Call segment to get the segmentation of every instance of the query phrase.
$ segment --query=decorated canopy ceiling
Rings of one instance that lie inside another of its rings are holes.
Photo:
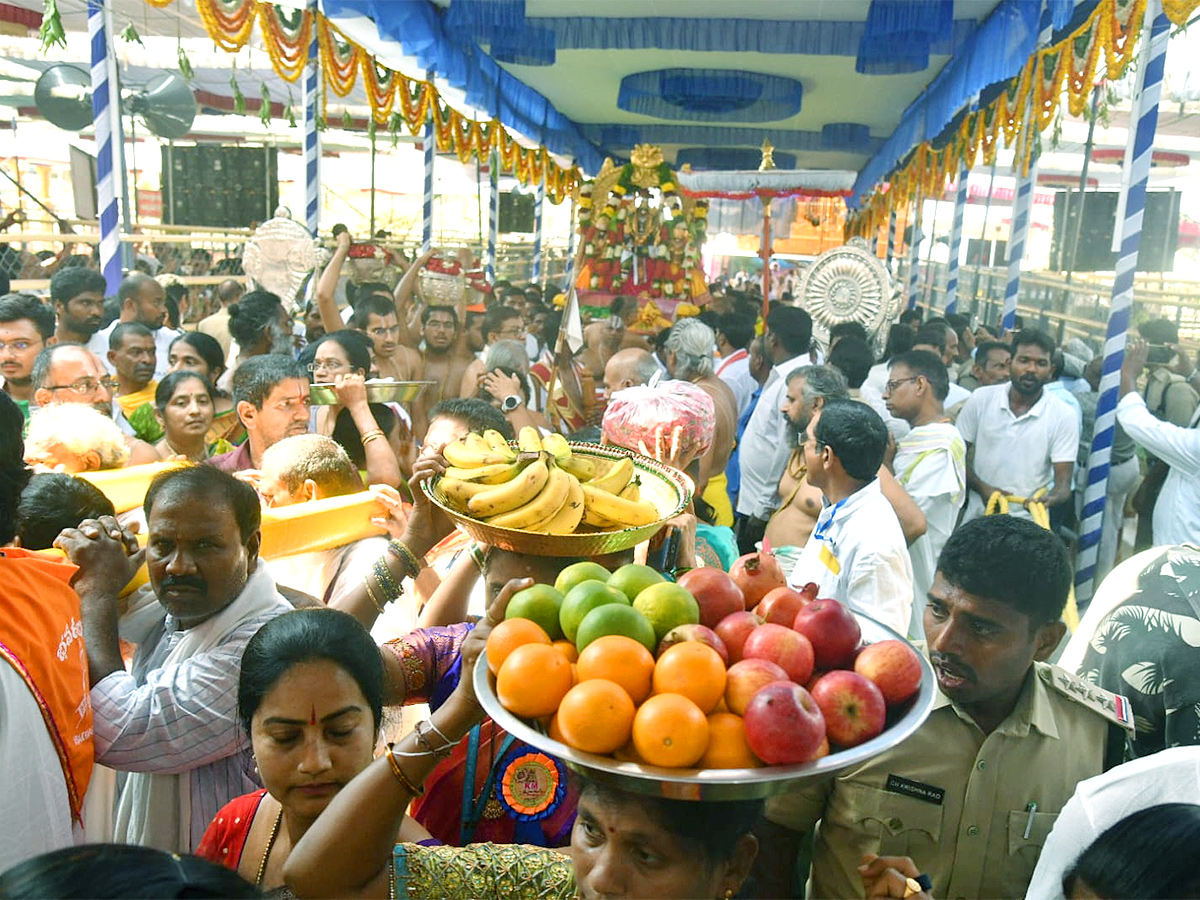
[[[753,169],[764,139],[774,145],[779,167],[856,173],[848,202],[863,209],[863,228],[894,206],[994,153],[999,140],[1017,148],[1020,163],[1063,102],[1080,111],[1099,63],[1113,76],[1122,72],[1134,54],[1146,0],[723,0],[317,0],[317,14],[295,11],[304,0],[113,0],[119,15],[135,8],[183,10],[222,46],[265,42],[280,77],[295,79],[310,35],[318,37],[325,89],[330,98],[364,90],[378,123],[417,132],[432,109],[439,146],[467,158],[499,149],[504,167],[526,182],[546,175],[550,196],[560,198],[579,176],[596,174],[607,156],[623,161],[638,143],[660,146],[668,162],[700,169]],[[1179,25],[1200,0],[1163,0],[1167,14]],[[82,0],[58,0],[60,6],[82,5]]]

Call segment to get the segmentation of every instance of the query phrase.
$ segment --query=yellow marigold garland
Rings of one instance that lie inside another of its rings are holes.
[[[223,0],[197,0],[197,9],[207,32],[219,48],[228,52],[237,52],[246,45],[252,33],[256,17],[256,10],[253,0],[241,0],[230,3]]]
[[[276,73],[288,83],[295,83],[302,75],[306,64],[312,36],[312,13],[306,10],[296,11],[301,20],[294,33],[290,33],[276,7],[269,3],[258,3],[258,10],[263,43]]]

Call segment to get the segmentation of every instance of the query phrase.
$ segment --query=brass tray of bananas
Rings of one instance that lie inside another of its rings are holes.
[[[591,557],[625,550],[653,536],[666,520],[685,510],[694,489],[689,478],[656,460],[618,447],[568,442],[559,433],[543,437],[532,427],[522,428],[517,441],[510,445],[498,432],[472,433],[442,449],[448,466],[444,474],[421,485],[427,495],[471,537],[487,545],[530,555],[569,557]]]

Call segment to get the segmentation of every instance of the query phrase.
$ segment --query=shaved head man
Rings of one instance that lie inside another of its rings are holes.
[[[618,351],[609,358],[604,370],[604,385],[607,396],[631,386],[648,384],[653,377],[660,369],[652,354],[644,350],[631,348]]]

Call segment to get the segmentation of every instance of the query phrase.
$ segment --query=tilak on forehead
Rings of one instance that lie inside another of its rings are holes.
[[[317,720],[315,708],[315,704],[313,704],[311,708],[310,721],[309,725],[317,725]]]

